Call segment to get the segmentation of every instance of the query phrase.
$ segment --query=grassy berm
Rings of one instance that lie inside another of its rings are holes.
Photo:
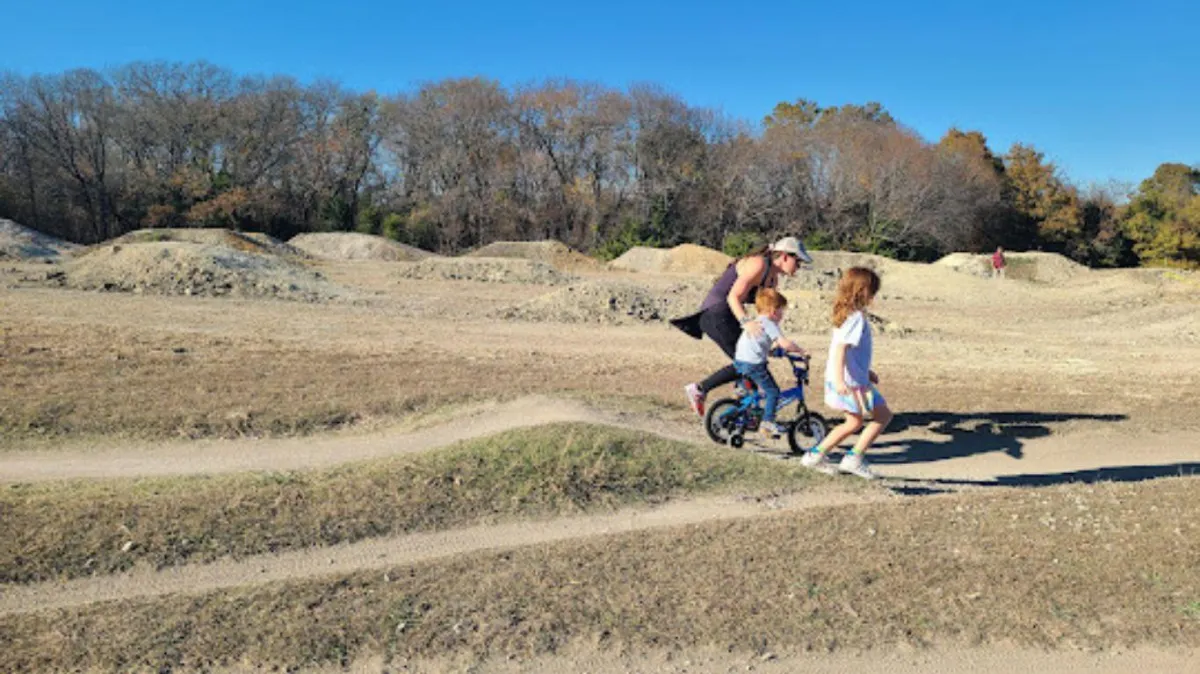
[[[25,583],[124,571],[142,562],[157,568],[358,541],[367,538],[443,529],[517,517],[541,517],[611,510],[620,506],[660,502],[673,497],[725,489],[799,490],[817,481],[805,470],[726,451],[608,427],[579,424],[556,424],[469,441],[429,453],[348,465],[320,471],[15,485],[0,493],[0,583]]]
[[[486,552],[396,568],[218,591],[0,616],[0,671],[201,671],[239,667],[283,672],[381,655],[392,668],[450,656],[464,662],[550,653],[581,643],[616,649],[688,649],[714,647],[750,653],[852,650],[891,645],[1013,644],[1036,647],[1109,649],[1142,645],[1193,646],[1200,641],[1200,513],[1195,477],[1140,482],[1066,485],[1036,489],[1000,489],[817,508],[647,532],[613,535],[504,552]],[[128,564],[103,551],[133,540],[132,557],[163,565],[456,525],[499,517],[543,517],[734,488],[750,493],[828,487],[833,478],[811,477],[783,463],[601,427],[563,425],[501,435],[416,458],[352,466],[329,472],[249,477],[42,486],[7,489],[2,502],[5,577],[10,583],[120,569]],[[16,536],[24,556],[7,553]],[[880,488],[842,479],[848,488]]]

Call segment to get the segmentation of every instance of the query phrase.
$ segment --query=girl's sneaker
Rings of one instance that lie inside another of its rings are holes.
[[[869,465],[860,454],[854,453],[845,455],[838,465],[838,470],[842,472],[852,474],[864,479],[872,480],[878,477],[871,469]]]
[[[786,430],[774,421],[763,421],[760,426],[760,431],[763,435],[772,439],[777,439],[786,433]]]
[[[801,465],[807,468],[813,469],[828,475],[834,475],[838,473],[838,469],[825,455],[814,451],[806,451],[801,459]]]

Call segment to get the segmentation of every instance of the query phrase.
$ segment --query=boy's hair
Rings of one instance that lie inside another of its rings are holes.
[[[777,309],[783,309],[787,307],[787,300],[783,295],[773,288],[760,288],[757,293],[755,301],[755,307],[758,315],[763,316]]]
[[[863,267],[852,267],[845,272],[839,281],[833,307],[832,320],[835,327],[841,326],[852,313],[864,309],[870,301],[879,291],[881,284],[880,278],[873,270]]]

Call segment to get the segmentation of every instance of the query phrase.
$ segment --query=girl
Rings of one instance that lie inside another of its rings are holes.
[[[793,276],[802,262],[811,263],[812,259],[803,244],[796,237],[785,237],[772,244],[732,262],[710,290],[697,313],[670,321],[673,325],[696,339],[706,334],[717,344],[730,360],[734,359],[737,342],[744,328],[753,337],[758,338],[762,332],[762,326],[752,320],[744,305],[754,303],[759,288],[777,288],[779,275]],[[710,390],[739,379],[735,367],[729,363],[702,381],[685,385],[685,394],[689,404],[697,415],[703,418],[706,395]]]
[[[871,367],[873,345],[870,326],[865,311],[880,289],[880,279],[874,271],[861,267],[853,267],[846,271],[839,283],[833,309],[833,331],[825,373],[825,402],[827,406],[845,412],[844,421],[804,455],[801,464],[831,474],[841,471],[867,479],[875,478],[863,455],[894,416],[875,385],[880,380]],[[862,427],[867,414],[871,417],[853,448],[845,455],[836,467],[826,458],[826,453]]]

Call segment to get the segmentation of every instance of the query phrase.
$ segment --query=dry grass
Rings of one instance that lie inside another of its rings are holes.
[[[274,349],[218,338],[148,334],[135,336],[101,328],[68,337],[54,329],[10,335],[4,378],[0,383],[0,432],[12,437],[32,436],[109,435],[136,437],[200,437],[302,433],[340,427],[367,416],[405,414],[435,398],[440,402],[456,399],[467,387],[442,389],[439,397],[421,394],[387,374],[400,371],[409,354],[369,355],[303,351],[281,345]]]
[[[368,654],[382,654],[394,666],[423,657],[504,658],[556,652],[575,642],[599,644],[601,648],[686,650],[706,646],[750,653],[855,650],[897,644],[1013,644],[1036,647],[1101,649],[1195,644],[1199,636],[1200,507],[1192,478],[1141,483],[1087,485],[910,500],[898,505],[861,505],[554,545],[317,580],[0,618],[6,649],[0,652],[0,670],[96,669],[110,671],[200,670],[249,662],[262,669],[345,663]],[[1154,503],[1167,518],[1144,510],[1143,503]]]
[[[295,343],[284,340],[243,339],[91,327],[86,333],[69,327],[16,325],[5,332],[0,369],[0,434],[11,439],[67,436],[168,437],[198,438],[305,434],[344,427],[367,419],[405,417],[417,411],[477,399],[502,399],[524,393],[583,393],[609,376],[569,379],[549,375],[556,365],[535,353],[467,365],[460,354],[430,351],[414,346],[372,350]],[[610,389],[613,395],[637,393],[638,381],[630,377]]]
[[[618,357],[575,348],[558,349],[543,336],[533,340],[524,333],[490,335],[434,317],[423,322],[420,341],[402,337],[386,342],[387,321],[404,322],[409,318],[372,317],[369,323],[354,308],[305,305],[286,308],[296,324],[282,323],[266,335],[208,332],[188,325],[176,328],[18,321],[4,326],[0,340],[0,436],[0,451],[30,439],[99,436],[154,438],[194,438],[308,434],[373,420],[393,422],[423,410],[479,399],[505,399],[524,394],[577,395],[628,400],[631,410],[650,402],[681,412],[679,387],[717,365],[717,349],[663,329],[669,349],[610,331],[587,343],[627,350]],[[1177,369],[1152,378],[1124,377],[1118,385],[1098,384],[1093,373],[1060,374],[1050,383],[1032,368],[999,374],[971,369],[972,346],[910,340],[899,364],[882,363],[888,398],[902,412],[915,400],[926,410],[989,412],[1042,409],[1060,413],[1118,413],[1130,416],[1129,424],[1193,428],[1197,421],[1185,406],[1163,405],[1150,395],[1166,386],[1182,386],[1187,373]],[[229,319],[219,315],[220,304],[185,300],[199,316],[171,317],[177,320],[243,321],[252,327],[255,314],[246,304],[229,305]],[[962,375],[953,379],[931,376],[924,370],[903,367],[907,362],[934,363],[963,362]],[[338,336],[325,342],[293,332],[312,329],[318,325]],[[351,340],[359,331],[380,340],[378,347]],[[119,298],[118,312],[134,302],[156,302],[157,298]],[[430,343],[471,346],[467,352],[430,347]],[[978,382],[995,376],[1002,386],[981,387]],[[560,329],[536,328],[552,338]],[[1071,388],[1069,396],[1054,386]],[[465,330],[472,340],[461,342]]]
[[[122,571],[141,563],[159,567],[352,542],[367,538],[458,527],[500,517],[537,517],[611,509],[622,505],[661,501],[682,495],[742,486],[762,490],[799,490],[812,483],[812,474],[794,465],[786,467],[712,446],[697,446],[624,430],[576,424],[562,424],[504,433],[416,456],[355,464],[321,471],[162,479],[87,481],[8,487],[0,497],[0,582],[20,583]]]

